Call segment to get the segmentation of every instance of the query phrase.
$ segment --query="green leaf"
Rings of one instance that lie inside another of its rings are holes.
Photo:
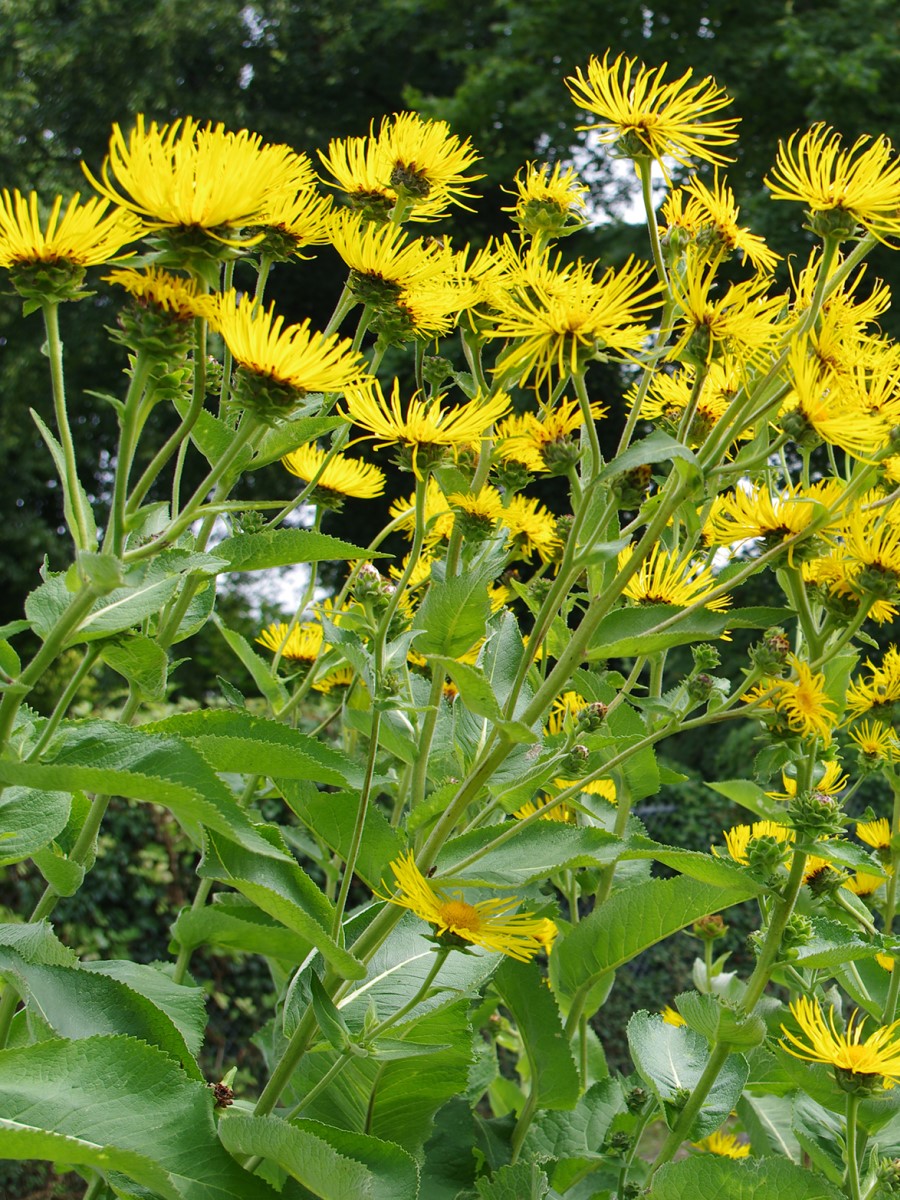
[[[134,633],[104,644],[101,657],[111,668],[121,675],[147,700],[159,700],[164,698],[168,666],[168,655],[156,642],[142,634]]]
[[[652,1089],[662,1105],[669,1126],[673,1128],[685,1100],[695,1089],[711,1055],[705,1039],[686,1026],[675,1027],[667,1023],[660,1015],[639,1011],[631,1017],[627,1029],[629,1047],[636,1070]],[[740,1055],[731,1054],[726,1061],[687,1134],[692,1141],[703,1138],[720,1127],[730,1114],[741,1095],[749,1074],[748,1061]]]
[[[454,577],[448,580],[432,582],[413,620],[413,629],[424,631],[416,641],[416,651],[426,655],[436,655],[455,658],[471,649],[484,634],[490,609],[486,578],[476,572]]]
[[[331,939],[330,930],[333,911],[328,900],[296,862],[286,862],[251,851],[210,833],[205,853],[198,872],[201,876],[228,883],[264,911],[311,942],[335,970],[345,979],[360,979],[366,976],[366,967]],[[261,832],[271,835],[273,846],[283,849],[283,844],[270,828],[262,827]]]
[[[51,842],[66,828],[73,799],[68,791],[49,791],[24,787],[10,787],[0,795],[0,866],[5,866],[25,859]]]
[[[309,780],[332,785],[362,785],[362,769],[344,755],[319,741],[282,723],[237,710],[208,709],[172,715],[161,721],[141,726],[148,733],[172,733],[196,747],[214,770],[300,780]]]
[[[70,896],[75,894],[82,884],[85,874],[85,866],[71,861],[57,846],[51,845],[34,852],[33,861],[45,879],[60,896]]]
[[[157,1049],[127,1036],[97,1036],[74,1042],[54,1040],[0,1053],[0,1156],[10,1158],[43,1158],[53,1161],[89,1165],[104,1172],[113,1169],[168,1200],[275,1200],[276,1194],[263,1181],[244,1172],[219,1143],[213,1119],[213,1099],[209,1088],[189,1079],[174,1060]]]
[[[92,721],[69,724],[54,763],[26,763],[0,759],[0,782],[71,791],[96,792],[163,804],[198,840],[200,824],[214,830],[255,852],[286,860],[291,856],[260,836],[230,792],[198,751],[179,738],[144,732],[144,727],[129,729],[113,722]]]
[[[841,1184],[844,1174],[844,1167],[842,1147],[844,1132],[844,1122],[841,1117],[828,1110],[807,1095],[798,1092],[795,1097],[792,1116],[792,1132],[802,1149],[816,1167],[833,1183]]]
[[[628,846],[623,849],[622,858],[626,860],[650,858],[701,882],[723,887],[756,888],[755,894],[761,894],[766,890],[764,886],[750,877],[748,871],[732,861],[715,855],[665,846],[640,836],[629,838]]]
[[[760,1016],[753,1014],[740,1017],[723,1003],[717,996],[690,991],[676,997],[675,1006],[690,1028],[711,1042],[717,1041],[735,1048],[742,1049],[762,1044],[766,1037],[766,1025]]]
[[[602,905],[558,940],[551,958],[551,976],[555,986],[567,997],[586,992],[602,974],[615,970],[655,943],[687,926],[702,916],[713,913],[750,898],[755,894],[755,885],[745,884],[729,888],[702,883],[682,876],[674,879],[651,879],[642,884],[616,892]]]
[[[274,708],[281,708],[287,700],[288,694],[284,685],[271,671],[269,665],[253,648],[242,635],[227,628],[218,616],[213,615],[213,622],[227,644],[250,673],[260,692]]]
[[[322,437],[336,429],[347,426],[343,417],[302,417],[287,421],[267,430],[252,458],[253,469],[257,469],[275,461],[301,446]]]
[[[687,611],[679,606],[656,604],[615,610],[602,620],[593,637],[587,652],[588,660],[596,660],[644,655],[697,641],[709,641],[719,638],[727,630],[738,628],[764,628],[786,621],[791,614],[789,610],[763,607],[741,609],[725,612],[713,612],[704,608],[679,616]],[[657,627],[671,619],[672,623],[656,633]]]
[[[817,916],[810,918],[814,931],[812,940],[797,948],[797,957],[792,960],[793,965],[810,969],[835,967],[853,959],[873,957],[882,950],[881,944],[873,939],[863,939],[855,930],[840,922]]]
[[[79,527],[74,515],[76,510],[73,501],[73,494],[79,498],[81,512],[84,516],[86,524],[86,534],[90,545],[96,545],[97,529],[90,501],[78,477],[70,478],[70,473],[67,469],[64,452],[60,443],[39,415],[33,408],[28,410],[51,454],[62,486],[64,515],[69,529],[73,536],[77,536]]]
[[[453,839],[444,846],[437,861],[440,873],[469,884],[482,884],[486,886],[520,888],[535,880],[546,880],[548,876],[567,868],[603,866],[615,862],[625,848],[626,843],[607,831],[591,827],[577,827],[558,822],[540,820],[524,827],[512,822],[482,828]],[[468,866],[457,870],[454,865],[505,833],[509,835],[506,841]]]
[[[664,1165],[655,1177],[649,1194],[650,1200],[701,1200],[785,1200],[842,1200],[844,1194],[815,1171],[778,1157],[733,1160],[712,1155],[702,1155]]]
[[[442,1107],[435,1117],[434,1130],[424,1148],[424,1160],[421,1165],[421,1200],[456,1200],[459,1191],[474,1184],[476,1172],[475,1150],[476,1134],[475,1118],[469,1103],[460,1097],[455,1097]]]
[[[550,1188],[546,1175],[537,1163],[517,1163],[502,1167],[488,1179],[483,1178],[476,1180],[476,1190],[480,1200],[544,1200],[548,1195]]]
[[[199,1054],[204,1039],[207,1023],[204,990],[199,987],[176,983],[170,976],[171,966],[136,963],[125,959],[81,962],[81,969],[94,972],[114,979],[144,997],[165,1014],[182,1035],[192,1056]]]
[[[211,466],[215,465],[231,447],[234,441],[235,431],[232,426],[216,417],[207,409],[201,409],[192,426],[190,436],[192,442]],[[243,471],[250,462],[253,453],[248,445],[240,453],[233,466],[234,471]],[[176,398],[173,403],[182,419],[187,415],[189,405],[187,401]]]
[[[21,660],[18,654],[6,639],[0,638],[0,669],[8,678],[17,678],[21,671]]]
[[[497,725],[506,736],[514,742],[527,743],[539,741],[541,736],[520,722],[506,721],[484,671],[446,656],[431,655],[430,662],[447,673],[456,686],[468,711]]]
[[[580,1080],[554,998],[545,985],[541,972],[535,963],[522,963],[506,958],[495,974],[493,983],[514,1019],[523,1040],[529,1063],[532,1085],[536,1092],[536,1106],[540,1109],[572,1109],[580,1094]]]
[[[791,1128],[791,1118],[793,1103],[791,1096],[760,1094],[747,1090],[737,1106],[737,1112],[743,1126],[750,1136],[751,1148],[755,1154],[761,1156],[771,1154],[781,1155],[795,1162],[801,1162],[801,1148]]]
[[[64,966],[74,966],[77,961],[74,952],[60,942],[47,920],[23,924],[0,924],[0,945],[14,949],[25,962],[37,964]]]
[[[367,559],[384,556],[336,538],[312,530],[280,529],[250,534],[239,534],[225,539],[215,546],[216,554],[227,561],[227,570],[245,572],[303,563]]]
[[[26,993],[29,1007],[34,1009],[53,1032],[70,1040],[86,1039],[99,1034],[127,1034],[157,1047],[168,1054],[196,1079],[201,1077],[182,1033],[165,1011],[152,1001],[121,980],[79,967],[46,965],[28,962],[10,947],[0,947],[0,971],[14,979],[19,990]]]
[[[226,1148],[236,1156],[257,1155],[275,1162],[316,1197],[327,1200],[416,1200],[418,1192],[418,1174],[414,1159],[397,1145],[374,1137],[331,1127],[313,1120],[296,1120],[290,1124],[275,1117],[256,1118],[230,1112],[219,1124],[219,1135]]]
[[[618,1080],[610,1077],[594,1084],[580,1097],[573,1110],[565,1112],[539,1112],[533,1121],[526,1136],[522,1152],[543,1161],[551,1159],[600,1157],[603,1144],[616,1116],[626,1111],[622,1086]]]
[[[783,823],[784,809],[778,802],[770,798],[764,790],[755,783],[748,780],[741,779],[707,783],[706,786],[737,804],[747,809],[757,817]]]
[[[201,945],[220,946],[248,953],[258,954],[292,963],[303,961],[312,948],[311,941],[276,921],[243,897],[220,894],[214,898],[214,903],[197,910],[186,908],[181,911],[172,927],[172,934],[180,946],[191,949]]]
[[[275,782],[291,809],[304,825],[345,861],[348,857],[355,828],[359,806],[359,794],[351,792],[324,793],[307,784],[277,778]],[[399,858],[406,848],[405,840],[374,805],[369,805],[366,812],[363,837],[355,869],[358,876],[371,888],[379,888],[388,871],[389,864]]]

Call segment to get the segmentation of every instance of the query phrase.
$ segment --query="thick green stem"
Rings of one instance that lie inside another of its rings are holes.
[[[26,760],[30,762],[37,760],[52,738],[65,716],[85,677],[90,671],[100,654],[101,644],[96,642],[91,644],[85,652],[81,662],[71,677],[45,725],[39,738],[30,751]]]
[[[131,380],[121,416],[120,433],[109,527],[104,540],[104,549],[118,556],[122,553],[127,532],[126,521],[126,502],[128,481],[140,431],[141,420],[140,415],[142,398],[149,378],[151,363],[147,355],[139,352],[134,363]]]
[[[861,1096],[857,1093],[848,1093],[846,1100],[846,1171],[847,1193],[850,1200],[861,1200],[861,1196],[858,1159],[857,1152],[857,1116]]]

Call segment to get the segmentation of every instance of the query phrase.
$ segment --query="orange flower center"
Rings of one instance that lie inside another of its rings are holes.
[[[471,932],[478,932],[482,926],[482,920],[476,908],[462,900],[452,899],[442,904],[439,911],[441,923],[451,929],[465,929]]]

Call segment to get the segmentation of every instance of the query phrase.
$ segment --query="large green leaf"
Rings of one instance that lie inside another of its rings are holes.
[[[396,1144],[360,1133],[334,1128],[312,1120],[297,1120],[290,1124],[275,1118],[255,1118],[232,1113],[219,1123],[219,1136],[224,1146],[235,1156],[258,1155],[274,1162],[321,1200],[414,1200],[418,1194],[418,1173],[414,1159]]]
[[[74,966],[77,960],[73,951],[61,943],[47,920],[29,923],[0,924],[0,945],[14,949],[23,960],[30,963],[61,966]]]
[[[324,436],[331,431],[347,426],[343,417],[332,417],[302,417],[287,421],[268,429],[258,446],[253,456],[252,463],[254,470],[273,462],[300,446]]]
[[[0,759],[0,782],[73,791],[77,789],[122,796],[166,805],[194,836],[199,838],[199,825],[206,826],[258,853],[287,860],[288,854],[261,837],[204,757],[186,742],[170,735],[153,734],[104,721],[89,721],[67,727],[63,743],[53,763],[16,762]]]
[[[226,627],[217,615],[213,615],[213,622],[227,644],[251,675],[260,692],[276,710],[285,704],[288,694],[283,682],[272,674],[268,663],[259,655],[242,635]]]
[[[719,612],[703,609],[688,612],[678,606],[656,604],[630,608],[621,608],[609,613],[601,622],[593,636],[587,651],[589,661],[643,655],[694,642],[715,640],[728,630],[739,628],[765,628],[786,621],[791,615],[790,610],[764,607]],[[664,629],[656,629],[671,620]]]
[[[439,871],[465,883],[499,887],[522,887],[536,880],[543,880],[564,868],[593,867],[610,864],[620,856],[626,844],[607,831],[590,827],[576,827],[553,821],[538,821],[523,827],[511,821],[501,825],[489,826],[458,837],[447,843],[438,858]],[[456,871],[454,865],[506,833],[510,835],[505,841],[470,865]]]
[[[160,700],[164,698],[168,666],[168,656],[157,642],[142,634],[132,632],[105,643],[102,650],[102,658],[114,670],[121,675],[145,698],[151,700]]]
[[[142,731],[175,735],[196,747],[214,770],[291,779],[313,780],[324,784],[360,786],[363,770],[344,755],[319,741],[283,723],[231,709],[205,710],[175,714],[160,721],[142,726]]]
[[[555,1000],[545,985],[542,974],[536,964],[516,962],[507,957],[494,976],[493,984],[516,1023],[524,1044],[531,1075],[531,1087],[536,1094],[537,1109],[572,1109],[579,1098],[580,1081]]]
[[[486,577],[477,573],[467,573],[444,581],[433,581],[413,620],[413,629],[424,631],[415,641],[416,650],[422,654],[447,656],[454,658],[468,651],[484,635],[490,608]]]
[[[183,1033],[160,1004],[140,993],[122,979],[78,967],[47,965],[28,962],[10,947],[0,947],[0,972],[14,980],[18,990],[26,996],[28,1005],[54,1033],[71,1040],[90,1038],[99,1034],[127,1034],[158,1047],[168,1054],[196,1079],[201,1077]],[[199,1037],[191,1039],[199,1049]]]
[[[68,822],[72,799],[69,791],[52,791],[22,787],[9,787],[0,796],[0,867],[24,860],[51,842],[64,830]]]
[[[545,1173],[537,1163],[518,1163],[513,1165],[503,1166],[489,1178],[477,1179],[475,1186],[479,1200],[545,1200],[549,1193],[550,1187]]]
[[[639,1011],[632,1016],[628,1024],[628,1041],[632,1059],[638,1072],[651,1088],[661,1103],[668,1123],[673,1127],[685,1102],[694,1090],[707,1065],[710,1055],[707,1040],[685,1026],[676,1027],[666,1022],[660,1015]],[[693,1140],[703,1138],[718,1129],[725,1121],[740,1098],[749,1074],[748,1062],[741,1055],[731,1054],[726,1060],[687,1134]]]
[[[225,560],[229,571],[253,571],[308,562],[356,560],[382,556],[334,537],[311,530],[291,529],[280,529],[248,534],[239,534],[225,539],[216,545],[216,554]]]
[[[365,967],[331,938],[330,931],[334,909],[322,892],[295,861],[288,862],[255,853],[210,833],[207,837],[207,846],[198,872],[201,876],[228,883],[265,912],[312,943],[339,974],[348,979],[363,979],[366,973]],[[274,846],[285,847],[276,832],[269,827],[261,827],[271,837]]]
[[[191,950],[200,945],[220,946],[246,953],[259,954],[293,963],[302,961],[313,947],[311,941],[278,922],[241,896],[220,894],[214,898],[215,902],[200,909],[184,908],[172,926],[172,934],[180,946]]]
[[[820,968],[835,967],[854,959],[874,957],[883,947],[876,941],[862,938],[855,930],[840,922],[817,916],[812,918],[813,936],[808,942],[797,948],[797,957],[792,960],[797,966],[808,968]]]
[[[166,1200],[272,1200],[277,1194],[262,1181],[245,1173],[218,1142],[213,1117],[213,1097],[208,1087],[189,1078],[168,1055],[135,1039],[121,1036],[99,1036],[73,1042],[54,1040],[0,1053],[0,1157],[37,1158],[92,1166],[101,1171],[117,1170]]]
[[[346,862],[354,833],[359,806],[359,794],[351,792],[321,792],[309,784],[278,778],[276,784],[293,812],[320,839]],[[405,841],[375,806],[370,804],[366,812],[363,838],[355,868],[356,874],[372,888],[379,888],[387,874],[390,862],[396,860],[406,848]]]
[[[786,1200],[841,1200],[844,1194],[816,1171],[776,1157],[733,1160],[712,1155],[702,1155],[665,1165],[655,1176],[649,1195],[652,1200],[703,1200]]]
[[[766,889],[750,877],[746,869],[728,859],[709,854],[666,846],[638,836],[630,839],[622,854],[622,859],[653,859],[694,879],[717,886],[756,889],[756,894],[762,893]]]
[[[81,969],[101,974],[117,981],[147,999],[167,1016],[182,1035],[191,1054],[198,1055],[203,1042],[207,1023],[205,1002],[206,994],[202,988],[177,983],[171,978],[171,966],[136,963],[126,960],[100,960],[81,963]]]
[[[753,896],[757,890],[752,883],[728,888],[704,883],[682,876],[666,880],[652,879],[638,886],[627,888],[615,893],[586,918],[560,938],[551,957],[551,976],[555,986],[564,996],[571,997],[580,992],[584,995],[602,974],[616,969],[650,946],[690,924],[702,916],[719,911]]]
[[[790,1095],[756,1094],[748,1089],[739,1102],[736,1110],[743,1125],[750,1137],[751,1149],[759,1156],[771,1154],[781,1155],[795,1162],[801,1162],[801,1149],[791,1127],[793,1100]]]
[[[623,1089],[620,1080],[610,1077],[593,1084],[580,1098],[572,1110],[563,1112],[538,1112],[528,1131],[523,1149],[524,1153],[544,1161],[551,1159],[576,1158],[582,1159],[600,1157],[605,1139],[614,1119],[626,1111]]]

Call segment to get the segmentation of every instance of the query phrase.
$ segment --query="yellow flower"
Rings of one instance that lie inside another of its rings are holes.
[[[155,121],[146,128],[143,114],[138,114],[127,141],[119,125],[114,123],[107,157],[103,163],[99,180],[85,167],[86,176],[103,196],[142,217],[150,229],[182,228],[202,230],[225,242],[234,241],[232,230],[259,223],[274,194],[281,195],[295,182],[300,187],[308,176],[308,166],[287,146],[264,144],[261,137],[248,131],[228,132],[222,124],[202,126],[190,115],[159,127]]]
[[[874,960],[884,969],[889,972],[893,972],[895,961],[892,956],[882,953],[877,953]]]
[[[296,325],[284,326],[284,317],[275,315],[273,302],[265,311],[248,294],[239,299],[233,291],[212,299],[210,321],[212,327],[220,333],[237,362],[245,371],[285,391],[285,405],[292,404],[311,392],[339,392],[351,387],[358,389],[366,387],[370,381],[362,356],[352,348],[350,340],[313,331],[308,320]]]
[[[838,795],[849,784],[848,775],[841,775],[841,765],[838,761],[832,760],[826,763],[820,778],[812,784],[814,789],[818,793],[830,796]],[[783,771],[782,776],[783,785],[785,789],[784,793],[768,792],[767,795],[774,799],[784,800],[794,798],[797,793],[797,780]]]
[[[545,234],[553,238],[574,232],[584,224],[586,217],[584,198],[591,190],[581,182],[575,170],[558,163],[554,165],[529,163],[517,173],[514,181],[516,204],[501,211],[510,212],[524,232],[533,235]]]
[[[359,214],[344,210],[335,215],[331,223],[331,242],[351,272],[349,286],[359,301],[380,304],[397,298],[402,289],[444,277],[452,271],[453,262],[451,250],[436,240],[409,239],[399,225],[380,225],[365,221]]]
[[[886,818],[879,818],[874,820],[857,824],[855,830],[857,837],[875,850],[886,851],[890,848],[891,835],[890,824]]]
[[[564,804],[556,804],[546,812],[545,811],[550,801],[545,798],[536,802],[531,800],[527,801],[513,812],[513,817],[522,820],[537,813],[541,814],[539,819],[553,822],[575,824],[575,812]]]
[[[685,439],[690,447],[699,447],[728,412],[731,403],[742,383],[742,367],[736,359],[725,357],[710,363],[696,402],[695,412]],[[693,366],[683,365],[673,374],[656,372],[641,407],[640,413],[641,419],[660,420],[666,430],[676,434],[685,411],[692,402],[696,371]],[[735,438],[744,439],[752,435],[752,429],[735,430]],[[633,388],[629,398],[629,406],[633,405],[637,389]]]
[[[778,318],[785,304],[781,295],[766,296],[769,277],[761,276],[729,285],[722,295],[715,294],[717,262],[707,266],[695,252],[689,251],[685,257],[684,276],[672,274],[671,285],[680,313],[680,335],[667,356],[674,361],[684,358],[692,363],[705,365],[725,353],[739,354],[744,357],[765,348],[779,333]]]
[[[535,550],[544,561],[551,561],[562,546],[557,530],[555,516],[535,499],[517,493],[508,502],[504,510],[503,522],[509,532],[509,542],[518,552],[516,557],[529,558]]]
[[[617,805],[617,796],[615,782],[609,778],[586,781],[554,778],[553,785],[556,789],[565,790],[576,785],[585,794],[599,796],[612,805]]]
[[[429,476],[426,486],[424,510],[424,519],[426,542],[432,545],[436,542],[448,539],[453,531],[454,518],[452,509],[434,477]],[[391,519],[398,522],[398,528],[411,538],[415,529],[415,493],[406,499],[395,500],[390,506],[389,513]]]
[[[535,472],[545,472],[551,468],[560,449],[567,446],[570,434],[584,426],[584,415],[576,399],[562,399],[552,408],[541,408],[539,415],[533,413],[513,414],[497,426],[497,453],[502,460],[518,462]],[[609,412],[600,402],[593,402],[590,407],[592,417],[597,421]]]
[[[282,457],[282,465],[292,474],[308,483],[315,479],[317,488],[343,496],[367,499],[381,495],[384,490],[385,478],[383,473],[376,465],[348,458],[340,454],[329,454],[313,444],[306,444]]]
[[[404,414],[401,407],[399,381],[395,379],[390,401],[385,399],[378,383],[373,391],[350,388],[346,395],[347,411],[344,415],[365,430],[379,447],[398,443],[411,452],[413,469],[417,470],[417,458],[422,457],[427,467],[440,459],[437,452],[447,448],[477,444],[489,428],[507,412],[509,405],[509,396],[501,392],[491,398],[477,397],[467,403],[451,408],[442,408],[443,393],[428,401],[414,397],[410,401]]]
[[[796,133],[779,146],[775,167],[765,182],[775,199],[800,201],[808,207],[815,233],[846,238],[852,236],[859,224],[887,245],[888,237],[900,234],[900,162],[893,158],[889,139],[860,136],[850,149],[842,148],[840,135],[823,123],[818,123],[805,133]]]
[[[719,585],[711,569],[701,561],[680,560],[677,554],[657,543],[639,569],[629,580],[623,594],[640,604],[668,604],[686,607],[705,600]],[[729,595],[721,595],[704,604],[705,608],[714,611],[726,610],[732,602]],[[627,548],[619,553],[618,564],[620,571],[631,559],[631,550]]]
[[[892,728],[877,721],[865,721],[861,722],[850,731],[849,737],[857,746],[860,753],[866,758],[872,760],[894,761],[900,748],[896,733]]]
[[[880,510],[873,513],[856,510],[849,518],[842,533],[843,549],[850,585],[862,596],[871,595],[883,600],[896,600],[900,594],[900,527],[889,516],[887,520],[880,519]]]
[[[411,910],[421,919],[435,925],[438,934],[449,934],[490,951],[499,952],[520,961],[530,961],[541,949],[550,950],[557,933],[556,925],[547,918],[536,918],[530,913],[513,912],[520,902],[514,898],[499,898],[470,903],[457,894],[451,894],[430,884],[416,865],[411,851],[390,864],[400,894],[388,898],[392,903]]]
[[[556,735],[563,731],[564,726],[582,710],[587,706],[587,701],[581,694],[573,690],[567,690],[556,697],[551,706],[547,721],[547,732],[551,735]]]
[[[597,281],[593,277],[593,267],[580,261],[550,277],[546,261],[532,254],[525,259],[514,285],[495,297],[486,336],[513,342],[501,352],[494,370],[499,375],[510,375],[523,385],[533,374],[538,388],[556,371],[561,379],[583,371],[590,360],[640,349],[648,332],[642,321],[659,305],[659,287],[649,267],[630,257],[619,271],[609,267]]]
[[[104,263],[115,257],[123,246],[139,238],[144,230],[142,223],[131,214],[119,208],[109,209],[109,201],[92,198],[82,204],[78,192],[73,195],[62,213],[63,196],[57,196],[45,221],[41,221],[38,195],[34,191],[24,196],[17,190],[10,192],[4,188],[0,202],[0,266],[10,269],[38,264],[56,265],[62,263],[83,268]]]
[[[198,289],[194,281],[185,277],[178,277],[157,268],[150,267],[140,271],[129,268],[113,270],[104,280],[121,286],[139,303],[152,305],[182,321],[189,321],[199,316],[206,316],[210,310],[210,297]]]
[[[477,494],[469,493],[453,493],[448,496],[448,502],[458,514],[454,522],[464,529],[483,524],[485,533],[490,533],[494,526],[504,518],[503,498],[497,489],[486,485]]]
[[[483,176],[464,174],[480,157],[467,138],[464,142],[451,132],[447,122],[423,119],[418,113],[405,112],[383,119],[377,138],[388,170],[388,183],[414,208],[420,202],[440,198],[442,206],[454,202],[465,208],[462,199],[474,196],[467,185]]]
[[[686,1022],[679,1012],[667,1004],[660,1012],[664,1022],[674,1027],[686,1026]]]
[[[269,624],[256,639],[258,643],[275,652],[280,652],[282,657],[291,660],[310,663],[315,661],[323,650],[324,646],[323,630],[320,624],[308,622],[295,625],[291,627],[285,622]]]
[[[692,1145],[696,1148],[704,1152],[733,1159],[741,1159],[750,1156],[750,1144],[740,1141],[735,1134],[718,1130]]]
[[[306,257],[303,252],[307,247],[326,244],[331,240],[332,222],[332,198],[319,195],[313,187],[307,186],[274,195],[260,215],[258,224],[264,232],[264,238],[257,244],[256,251],[278,261],[286,261],[293,257]]]
[[[852,680],[847,692],[847,709],[852,719],[870,710],[884,708],[888,715],[895,701],[900,700],[900,652],[892,644],[885,653],[881,667],[876,668],[870,659],[866,662],[872,673],[869,677]]]
[[[775,711],[785,717],[790,730],[802,736],[820,736],[827,746],[831,739],[831,732],[838,719],[835,702],[826,693],[824,673],[814,674],[808,664],[790,654],[789,661],[795,673],[794,680],[776,680],[770,702]]]
[[[696,176],[682,188],[669,194],[661,209],[668,228],[661,233],[670,235],[673,229],[682,228],[691,238],[701,258],[705,260],[715,260],[737,251],[742,252],[744,262],[749,260],[758,271],[772,272],[781,257],[766,246],[763,239],[738,223],[739,209],[735,202],[733,192],[720,177],[716,169],[712,190]]]
[[[751,842],[761,838],[770,838],[784,845],[785,849],[794,841],[794,831],[788,827],[769,820],[761,820],[750,825],[746,824],[738,825],[724,832],[726,847],[733,860],[744,865],[749,863],[748,852]]]
[[[601,142],[614,143],[622,155],[633,158],[653,158],[659,163],[668,181],[666,157],[688,167],[694,159],[715,163],[728,161],[717,149],[736,141],[737,118],[707,120],[732,101],[709,76],[693,86],[688,85],[692,72],[688,71],[678,79],[668,83],[663,82],[667,64],[651,70],[642,64],[635,69],[637,60],[620,55],[610,64],[608,50],[601,61],[594,57],[589,60],[586,77],[580,69],[566,81],[575,104],[601,117],[601,122],[580,128],[598,130]]]
[[[884,878],[864,872],[857,871],[853,876],[845,880],[842,886],[859,897],[866,897],[872,895],[886,882]]]
[[[313,689],[327,695],[336,687],[350,687],[355,677],[355,672],[350,666],[337,667],[312,684]]]
[[[834,1006],[830,1007],[827,1021],[818,1003],[805,996],[791,1003],[790,1010],[806,1039],[802,1040],[782,1025],[782,1031],[788,1041],[782,1040],[781,1045],[796,1058],[831,1065],[837,1070],[857,1075],[881,1076],[895,1083],[900,1081],[900,1040],[898,1036],[900,1020],[879,1029],[863,1042],[862,1035],[865,1018],[857,1021],[858,1013],[853,1014],[844,1032],[838,1032],[835,1022]]]
[[[727,546],[744,540],[762,538],[768,548],[807,530],[816,520],[821,510],[816,502],[820,499],[809,488],[804,492],[798,486],[773,494],[763,485],[716,496],[703,529],[704,540],[710,545]]]

